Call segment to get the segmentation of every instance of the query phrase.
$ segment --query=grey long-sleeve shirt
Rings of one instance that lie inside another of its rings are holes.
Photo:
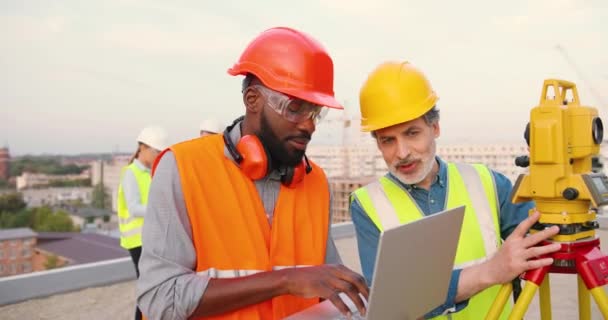
[[[133,171],[129,169],[125,171],[121,182],[126,203],[129,214],[138,217],[144,217],[146,210],[146,205],[142,203],[141,199],[141,195],[138,182]],[[134,159],[134,163],[142,170],[150,172],[150,170],[137,159]]]
[[[143,248],[139,264],[140,276],[137,282],[138,304],[145,315],[151,319],[186,319],[194,312],[206,289],[209,278],[195,273],[196,255],[192,240],[192,231],[186,208],[178,170],[174,155],[168,151],[159,162],[150,188],[148,206],[143,231]],[[254,182],[262,200],[270,223],[274,206],[280,189],[280,176],[276,171],[264,178]],[[342,263],[330,233],[329,232],[325,263]],[[241,137],[238,124],[229,135],[232,140],[236,141]]]

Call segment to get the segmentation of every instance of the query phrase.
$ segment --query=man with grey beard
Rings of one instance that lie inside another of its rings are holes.
[[[555,226],[526,237],[526,233],[539,218],[532,202],[513,204],[510,200],[512,184],[505,176],[482,165],[446,163],[436,155],[436,139],[440,136],[439,113],[436,104],[438,98],[425,75],[408,62],[385,62],[377,67],[369,76],[360,91],[361,126],[363,131],[371,133],[389,169],[386,175],[354,192],[351,197],[350,210],[355,227],[362,269],[367,282],[371,286],[380,232],[400,224],[411,222],[447,209],[465,205],[466,211],[452,275],[445,303],[428,313],[424,318],[434,318],[449,314],[449,319],[478,319],[486,314],[495,299],[501,284],[510,282],[523,272],[552,264],[553,258],[531,259],[559,250],[560,244],[537,246],[540,242],[553,236],[560,230]],[[509,315],[512,306],[506,306],[502,316]]]

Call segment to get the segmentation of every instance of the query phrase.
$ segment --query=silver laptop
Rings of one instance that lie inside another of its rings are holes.
[[[354,315],[353,319],[414,320],[422,316],[445,302],[461,230],[465,207],[462,206],[431,215],[410,223],[386,230],[381,235],[375,265],[375,270],[365,319],[360,316],[354,304],[344,293],[340,295]],[[330,301],[327,300],[284,319],[288,320],[337,319],[346,319]]]

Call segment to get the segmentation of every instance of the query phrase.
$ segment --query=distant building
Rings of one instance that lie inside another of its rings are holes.
[[[93,187],[54,187],[50,188],[32,189],[27,189],[20,191],[28,207],[53,206],[57,206],[72,202],[80,202],[83,204],[91,204]]]
[[[13,229],[4,229],[0,230],[0,277],[32,272],[34,270],[35,250],[37,234],[29,228],[15,228]]]
[[[118,228],[117,216],[113,211],[90,207],[84,207],[82,208],[77,208],[73,210],[68,210],[71,219],[74,225],[80,227],[81,231],[92,227],[101,231],[110,231]]]
[[[127,165],[131,155],[118,155],[113,157],[112,161],[103,161],[101,160],[91,163],[91,180],[93,187],[103,181],[104,187],[106,187],[112,200],[112,210],[116,211],[117,207],[116,203],[118,190],[118,186],[120,182],[120,176],[122,168]]]
[[[11,159],[8,147],[4,147],[0,148],[0,179],[3,180],[7,180],[9,179],[10,171],[10,159]]]
[[[63,232],[39,232],[38,239],[37,251],[49,255],[54,255],[61,258],[69,266],[81,264],[121,258],[130,256],[127,250],[120,246],[119,239],[101,234],[87,233]]]
[[[364,143],[348,146],[310,146],[307,151],[307,156],[324,169],[328,177],[352,177],[356,178],[372,176],[378,177],[384,175],[388,170],[385,162],[376,145]],[[516,157],[528,154],[527,146],[523,143],[520,144],[485,144],[437,145],[437,155],[446,161],[469,163],[481,163],[503,174],[513,182],[519,174],[528,172],[526,168],[517,167],[514,162]]]
[[[310,146],[307,150],[306,155],[324,170],[329,178],[338,177],[356,177],[379,176],[386,172],[386,165],[380,153],[375,145],[364,145],[344,146]]]
[[[42,174],[38,173],[24,172],[19,176],[17,177],[16,184],[17,190],[22,190],[24,189],[42,186],[47,186],[54,181],[60,181],[58,180],[69,181],[73,181],[89,179],[91,178],[89,170],[85,170],[80,174],[56,175]]]
[[[37,271],[41,271],[64,266],[90,263],[119,258],[128,257],[129,253],[120,246],[118,238],[100,234],[68,232],[41,232],[37,233],[28,228],[0,229],[0,277],[15,275]]]
[[[351,217],[349,211],[350,194],[357,189],[373,181],[376,177],[370,176],[371,177],[355,178],[333,178],[329,179],[330,186],[332,191],[332,223],[337,223],[350,221]]]
[[[472,144],[454,145],[441,145],[437,147],[437,154],[446,161],[468,163],[480,163],[485,165],[494,170],[503,174],[513,182],[514,182],[520,174],[527,173],[528,169],[515,166],[515,157],[529,154],[527,145],[523,142],[518,144],[486,144],[476,145]]]

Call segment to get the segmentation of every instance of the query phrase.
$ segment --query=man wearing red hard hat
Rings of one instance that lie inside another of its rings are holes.
[[[319,302],[319,298],[329,299],[345,314],[350,311],[338,295],[343,292],[351,298],[364,315],[365,309],[360,295],[367,298],[369,290],[363,277],[343,266],[330,234],[331,220],[330,195],[328,181],[322,169],[306,158],[305,151],[317,124],[326,108],[344,109],[333,95],[333,62],[324,47],[309,35],[293,29],[281,27],[266,30],[250,43],[234,66],[227,71],[232,75],[243,75],[242,97],[246,115],[237,119],[220,134],[207,136],[173,145],[159,156],[155,167],[143,236],[144,245],[139,267],[138,302],[144,314],[151,319],[211,318],[216,319],[281,319]]]

